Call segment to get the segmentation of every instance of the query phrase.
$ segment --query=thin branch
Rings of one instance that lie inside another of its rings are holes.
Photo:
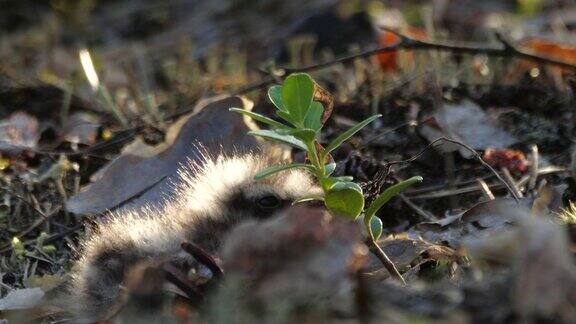
[[[84,228],[84,223],[79,223],[81,224],[78,224],[73,227],[67,229],[60,233],[54,234],[45,239],[44,242],[46,244],[50,243],[75,232],[83,228]],[[13,250],[13,246],[9,243],[4,246],[0,248],[0,255],[9,252]],[[21,243],[25,246],[28,246],[32,244],[37,243],[37,239],[32,239],[28,240]]]
[[[411,201],[411,199],[405,196],[405,195],[401,193],[397,195],[402,201],[423,219],[429,222],[435,221],[439,219],[438,218],[432,214],[421,208]]]
[[[10,189],[2,186],[0,186],[0,190],[1,190],[7,193],[13,197],[21,201],[22,202],[37,213],[44,219],[46,219],[47,218],[46,213],[37,208],[36,206],[23,197],[18,194],[14,192]]]
[[[530,149],[531,149],[530,162],[531,165],[530,170],[530,178],[528,184],[528,190],[534,190],[536,187],[536,183],[538,178],[539,162],[539,155],[538,148],[536,145],[532,145]]]
[[[518,186],[515,180],[508,169],[509,168],[504,167],[501,169],[505,179],[510,185],[516,193],[518,197],[523,198],[523,194],[519,187]]]
[[[414,39],[390,29],[380,28],[398,36],[399,40],[395,43],[390,45],[379,47],[362,52],[348,55],[324,62],[315,64],[297,67],[288,67],[280,68],[285,72],[284,75],[299,72],[309,72],[319,70],[334,65],[349,62],[359,58],[364,58],[383,53],[391,52],[399,50],[433,50],[465,54],[482,54],[497,57],[514,57],[521,58],[543,64],[554,65],[576,71],[576,65],[568,62],[558,60],[554,58],[541,56],[517,47],[513,45],[500,34],[495,34],[501,45],[497,47],[472,44],[459,44],[451,42],[438,42],[419,40]],[[276,77],[269,76],[256,83],[245,87],[236,92],[236,94],[243,94],[263,88],[276,82]]]
[[[406,282],[398,270],[395,265],[381,248],[373,239],[369,237],[366,241],[366,243],[371,251],[375,254],[390,274],[394,278],[400,282],[406,287]]]
[[[485,198],[488,200],[494,200],[495,198],[494,194],[493,194],[488,185],[483,179],[479,178],[478,177],[477,181]]]
[[[25,236],[31,232],[39,226],[43,224],[47,221],[54,215],[62,209],[62,205],[57,205],[51,212],[47,214],[43,217],[37,220],[31,225],[28,228],[16,235],[19,239]]]
[[[454,140],[442,137],[437,139],[433,141],[428,145],[420,152],[408,159],[404,160],[388,162],[389,165],[398,164],[409,163],[414,161],[417,159],[430,149],[434,147],[441,142],[448,142],[462,147],[469,151],[482,165],[493,173],[501,183],[505,186],[517,203],[519,203],[519,198],[515,192],[496,170],[485,161],[482,158],[478,152],[464,143]]]
[[[557,60],[553,58],[540,56],[520,49],[513,45],[500,34],[495,35],[503,46],[497,47],[492,47],[479,45],[457,44],[446,42],[433,42],[413,39],[407,36],[386,28],[380,28],[393,33],[399,37],[399,41],[393,44],[372,49],[362,52],[348,55],[332,60],[311,65],[296,67],[281,67],[277,69],[281,71],[283,76],[296,72],[309,72],[318,70],[338,64],[352,61],[356,59],[368,57],[383,53],[391,52],[399,50],[434,50],[457,53],[474,54],[481,54],[498,57],[516,57],[525,59],[544,64],[554,65],[569,69],[576,71],[576,65],[566,62]],[[232,94],[233,95],[240,95],[264,88],[272,84],[277,83],[278,75],[268,75],[258,82],[248,85]],[[113,144],[115,140],[105,142],[101,142],[86,149],[75,152],[60,151],[56,152],[34,150],[36,153],[51,155],[51,154],[84,155]],[[137,131],[143,128],[144,124],[125,129],[125,131],[129,131],[127,136],[118,140],[120,142],[133,138]],[[190,108],[179,111],[164,118],[164,121],[169,121],[191,112],[194,108]]]

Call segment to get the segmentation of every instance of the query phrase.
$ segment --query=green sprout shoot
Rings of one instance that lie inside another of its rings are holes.
[[[277,109],[276,113],[285,123],[279,122],[265,116],[238,108],[231,108],[230,111],[241,113],[261,122],[271,126],[272,130],[259,130],[250,132],[249,134],[294,147],[306,151],[308,158],[308,163],[277,165],[259,171],[255,176],[256,181],[278,172],[295,168],[306,169],[315,176],[323,191],[323,196],[307,197],[299,201],[312,200],[322,200],[327,208],[332,214],[355,220],[363,214],[364,227],[367,234],[367,244],[387,269],[393,277],[405,283],[395,266],[384,252],[376,243],[383,231],[381,219],[374,216],[389,200],[413,184],[423,181],[421,177],[413,177],[388,188],[376,198],[372,204],[366,208],[364,195],[360,186],[353,181],[352,177],[335,177],[331,176],[336,166],[329,154],[363,128],[381,116],[377,114],[367,118],[338,136],[324,148],[318,144],[319,135],[325,121],[328,116],[324,116],[324,106],[319,102],[314,100],[315,91],[317,86],[310,76],[304,73],[296,73],[288,76],[283,85],[276,85],[271,87],[268,92],[269,98]]]

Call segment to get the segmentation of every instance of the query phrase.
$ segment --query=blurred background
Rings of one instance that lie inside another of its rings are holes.
[[[335,113],[323,130],[324,142],[375,112],[384,117],[334,154],[341,174],[353,175],[355,180],[369,185],[385,161],[402,160],[418,154],[440,135],[461,140],[482,153],[485,159],[502,174],[508,172],[525,196],[534,197],[538,189],[548,183],[550,211],[568,207],[576,192],[572,147],[575,136],[574,68],[527,60],[523,52],[576,65],[576,3],[568,0],[432,0],[428,1],[392,0],[204,0],[0,0],[0,213],[1,295],[13,288],[30,285],[30,278],[44,276],[41,284],[50,285],[47,275],[57,281],[70,267],[70,246],[75,247],[85,219],[65,208],[69,198],[91,181],[91,176],[117,156],[126,145],[138,139],[151,146],[164,142],[168,129],[178,117],[188,113],[199,100],[217,95],[242,94],[254,102],[254,111],[272,114],[263,80],[281,81],[286,68],[304,67],[403,41],[397,32],[411,39],[436,44],[476,46],[476,51],[400,50],[362,56],[344,63],[334,62],[311,74],[334,97]],[[425,177],[422,186],[391,202],[384,220],[386,232],[402,232],[421,221],[442,218],[451,211],[462,210],[484,199],[481,180],[497,194],[507,194],[502,184],[464,150],[446,148],[439,152],[431,150],[412,164],[399,166],[388,183],[417,174]],[[516,50],[489,56],[487,52],[512,46]]]
[[[551,55],[555,44],[571,45],[576,14],[573,1],[531,0],[388,1],[334,0],[290,1],[262,0],[170,0],[166,1],[136,0],[115,1],[107,0],[82,0],[20,1],[1,0],[0,5],[0,88],[5,89],[16,83],[40,82],[62,89],[74,89],[72,93],[89,100],[88,85],[80,64],[79,53],[83,48],[89,50],[101,82],[107,86],[120,109],[130,117],[143,118],[138,110],[146,107],[155,114],[178,109],[205,95],[237,90],[248,83],[259,79],[261,72],[272,60],[278,64],[295,66],[329,59],[335,56],[394,43],[396,38],[378,27],[388,27],[419,39],[441,39],[453,41],[479,41],[489,44],[497,44],[495,32],[505,33],[512,40],[539,50],[545,47]],[[394,55],[380,55],[380,64],[385,72],[397,72],[396,65],[410,65],[415,58],[398,58]],[[474,66],[488,74],[481,59],[475,59]],[[0,111],[9,109],[15,105],[0,104]]]

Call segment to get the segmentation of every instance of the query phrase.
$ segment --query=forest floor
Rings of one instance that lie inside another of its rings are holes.
[[[6,1],[0,11],[0,312],[0,317],[20,319],[22,308],[39,323],[67,319],[56,306],[45,304],[66,282],[80,242],[103,212],[158,189],[175,165],[160,152],[170,151],[177,162],[197,153],[176,148],[174,134],[187,134],[187,141],[216,139],[233,145],[240,142],[247,125],[226,115],[221,98],[242,95],[253,105],[253,111],[272,116],[273,108],[266,91],[290,72],[307,72],[332,95],[335,110],[323,130],[322,145],[373,113],[384,115],[333,153],[337,175],[352,175],[370,199],[397,181],[419,174],[425,180],[392,200],[379,214],[385,226],[381,245],[409,283],[405,288],[394,281],[375,259],[358,250],[363,240],[356,234],[346,237],[350,223],[317,224],[313,211],[300,222],[286,217],[266,225],[253,225],[252,231],[263,235],[256,241],[245,233],[236,233],[235,242],[243,242],[247,248],[233,250],[232,262],[248,258],[273,264],[274,274],[235,268],[225,269],[225,280],[201,308],[182,297],[167,297],[171,306],[164,314],[168,320],[258,321],[275,322],[361,321],[392,322],[576,322],[576,208],[572,203],[576,196],[576,101],[575,97],[576,47],[573,19],[576,7],[558,8],[536,0],[534,9],[523,2],[487,1],[485,8],[467,0],[441,7],[434,2],[428,4],[368,2],[364,5],[343,1],[163,1]],[[152,160],[157,173],[136,179],[126,176]],[[212,121],[241,123],[239,127],[193,128]],[[209,102],[214,111],[202,117],[193,114]],[[311,240],[299,242],[288,229],[295,229]],[[262,241],[270,245],[257,256],[251,254]],[[363,53],[378,46],[390,48],[376,53]],[[257,285],[242,280],[247,272]],[[298,247],[299,253],[289,253],[286,246]],[[320,232],[334,236],[316,240]],[[272,227],[277,237],[265,236]],[[113,164],[116,169],[97,172]],[[192,123],[177,123],[189,117]]]

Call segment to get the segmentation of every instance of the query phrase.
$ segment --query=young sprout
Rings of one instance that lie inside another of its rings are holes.
[[[365,208],[365,200],[361,187],[353,181],[352,177],[333,177],[332,174],[336,166],[329,154],[363,128],[382,115],[377,114],[367,118],[338,136],[324,148],[317,143],[323,124],[324,106],[319,102],[313,100],[316,88],[315,83],[309,75],[304,73],[296,73],[288,76],[282,85],[272,86],[268,92],[268,96],[277,109],[276,114],[285,122],[279,122],[265,116],[238,108],[231,108],[230,111],[241,113],[272,127],[272,130],[259,130],[250,132],[249,134],[294,147],[306,151],[309,161],[305,163],[278,165],[270,167],[260,171],[256,174],[255,179],[260,179],[281,171],[296,168],[302,168],[307,170],[315,176],[323,191],[323,196],[308,197],[300,201],[317,199],[322,200],[329,211],[335,215],[356,220],[363,213],[364,228],[367,235],[367,243],[371,249],[379,258],[392,276],[403,282],[403,278],[385,253],[376,243],[383,231],[381,219],[374,216],[390,199],[415,183],[422,181],[422,177],[413,177],[390,187],[377,197],[371,205]]]

